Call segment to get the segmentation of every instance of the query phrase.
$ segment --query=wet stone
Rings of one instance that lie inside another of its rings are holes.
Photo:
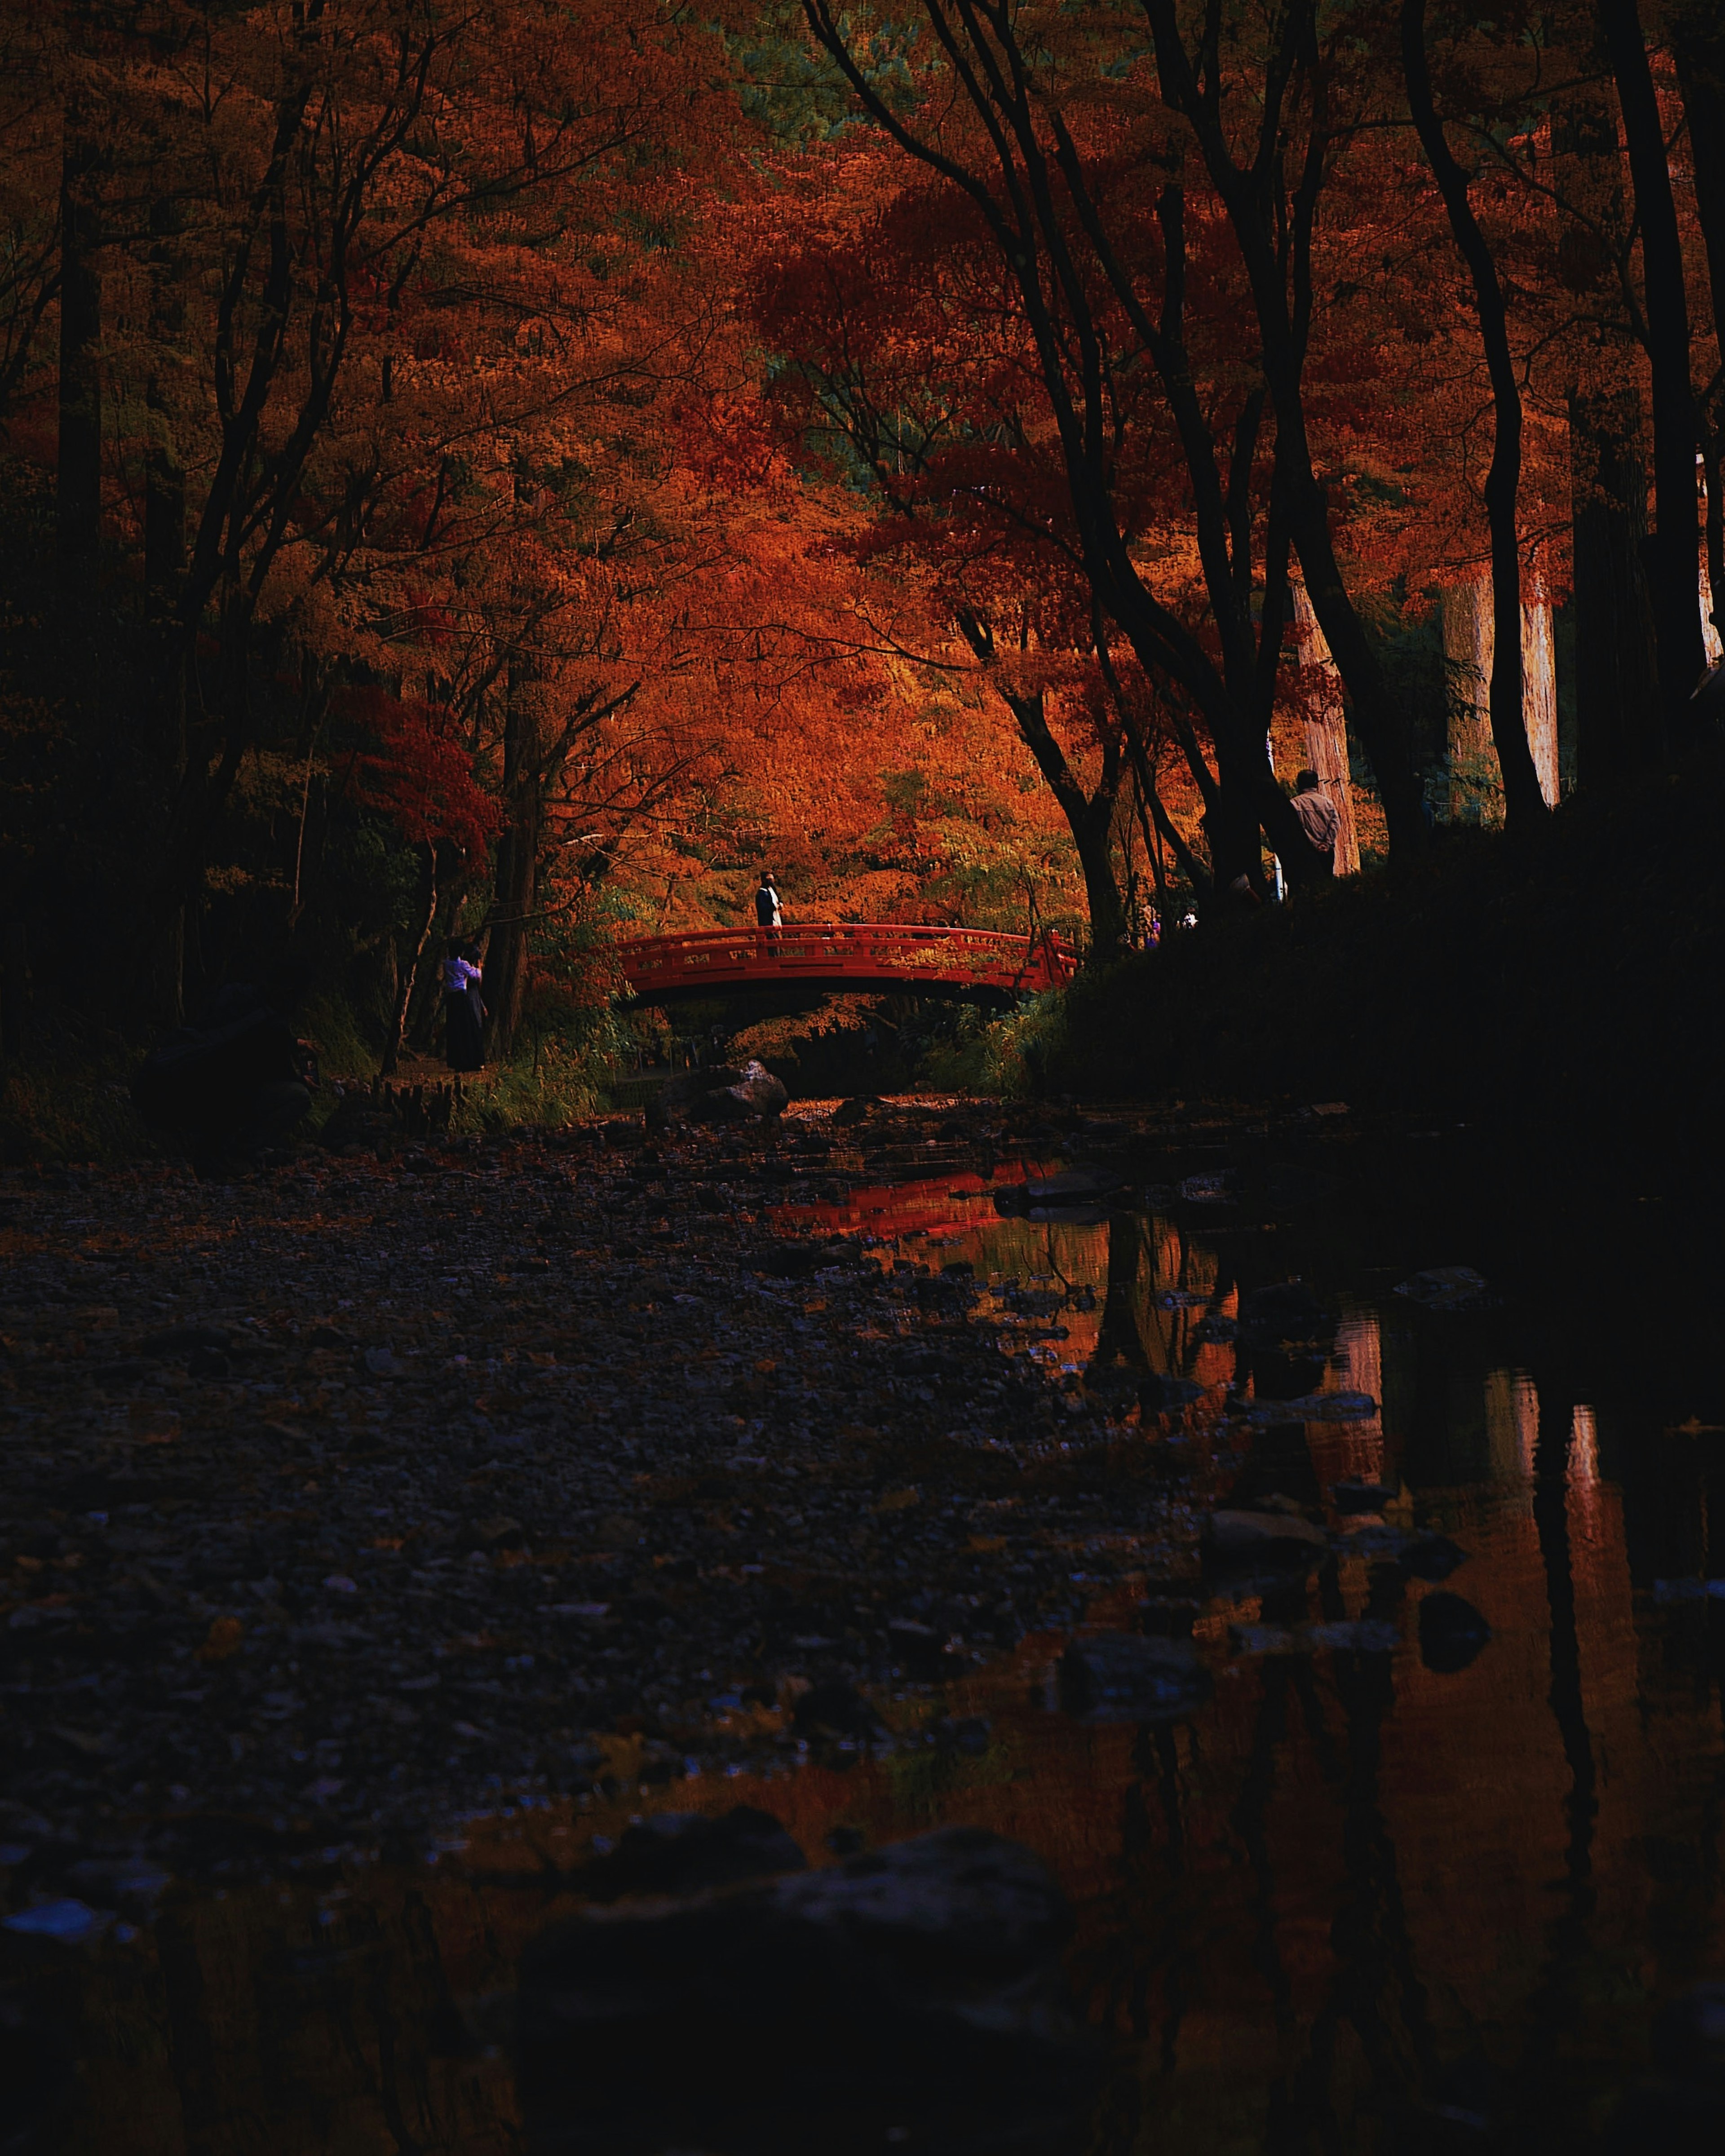
[[[1172,1637],[1116,1633],[1089,1635],[1075,1641],[1061,1657],[1057,1673],[1057,1697],[1061,1711],[1076,1718],[1093,1722],[1157,1722],[1182,1718],[1194,1712],[1210,1696],[1212,1684],[1191,1640]]]
[[[1456,1674],[1471,1666],[1491,1640],[1491,1628],[1478,1609],[1464,1598],[1440,1589],[1425,1596],[1419,1604],[1418,1625],[1421,1658],[1426,1667],[1439,1674]]]
[[[978,1828],[951,1827],[813,1871],[678,1902],[621,1902],[551,1929],[531,1943],[521,1964],[515,2038],[518,2087],[529,2149],[703,2148],[722,2151],[860,2150],[892,2140],[949,2149],[983,2149],[1010,2124],[1016,2146],[1034,2148],[1075,2123],[1094,2089],[1099,2054],[1074,2010],[1059,1961],[1071,1922],[1058,1884],[1030,1852]]]
[[[632,1894],[685,1896],[806,1868],[806,1860],[798,1845],[776,1818],[756,1807],[738,1805],[716,1819],[702,1814],[663,1812],[626,1830],[611,1853],[586,1865],[579,1877],[580,1892],[597,1903]]]

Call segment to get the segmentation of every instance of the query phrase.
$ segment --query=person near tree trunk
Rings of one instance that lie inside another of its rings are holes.
[[[1298,772],[1291,804],[1312,853],[1322,861],[1322,874],[1333,875],[1335,848],[1340,828],[1339,812],[1322,791],[1317,773],[1309,767]]]
[[[475,946],[454,937],[449,939],[441,967],[445,1024],[445,1060],[448,1067],[457,1074],[475,1072],[483,1068],[485,1007],[481,992],[482,973]]]

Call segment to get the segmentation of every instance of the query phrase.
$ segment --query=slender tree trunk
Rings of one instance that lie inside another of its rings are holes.
[[[409,1007],[406,1039],[408,1046],[416,1053],[427,1054],[434,1045],[441,1010],[442,993],[438,973],[434,967],[421,978]],[[440,891],[429,940],[432,948],[439,950],[455,932],[464,897],[459,880],[452,886],[446,886]]]
[[[379,1075],[390,1076],[397,1070],[407,1032],[408,1017],[424,956],[437,911],[439,896],[436,848],[429,840],[418,846],[419,868],[408,957],[405,965],[398,967],[397,989]]]
[[[525,670],[512,670],[507,691],[504,736],[503,796],[509,819],[498,844],[491,922],[484,969],[484,995],[488,1011],[488,1045],[494,1056],[506,1060],[516,1045],[526,986],[528,925],[536,910],[544,815],[542,762],[536,700]]]
[[[1553,123],[1558,177],[1559,275],[1599,325],[1579,346],[1568,396],[1573,584],[1577,641],[1577,780],[1594,791],[1656,761],[1664,742],[1651,600],[1647,583],[1647,490],[1643,446],[1644,423],[1632,325],[1614,289],[1615,276],[1600,234],[1626,229],[1630,215],[1616,106],[1604,82],[1573,94]]]
[[[60,189],[61,262],[58,404],[59,433],[56,478],[57,560],[61,576],[70,594],[85,596],[97,569],[100,532],[102,403],[99,351],[101,326],[101,290],[96,255],[100,239],[100,210],[93,190],[100,155],[67,116]]]
[[[1560,782],[1553,616],[1549,597],[1536,589],[1522,606],[1521,640],[1522,696],[1524,726],[1543,798],[1548,808],[1555,808],[1559,798]]]
[[[1707,254],[1715,322],[1725,321],[1725,13],[1716,0],[1682,0],[1682,4],[1667,11],[1666,20],[1684,106],[1697,206]]]
[[[1208,96],[1182,37],[1174,0],[1143,0],[1167,103],[1183,112],[1192,126],[1208,171],[1226,207],[1250,285],[1276,429],[1280,507],[1317,617],[1353,704],[1356,724],[1383,800],[1392,851],[1412,855],[1424,849],[1429,835],[1405,720],[1343,578],[1330,526],[1328,496],[1313,463],[1302,396],[1307,336],[1312,301],[1311,238],[1327,138],[1323,68],[1316,50],[1316,0],[1294,0],[1285,22],[1288,50],[1298,49],[1312,109],[1302,177],[1290,202],[1282,193],[1281,167],[1295,156],[1291,136],[1283,156],[1240,165],[1219,105]],[[1272,782],[1265,798],[1273,820],[1266,834],[1277,845],[1281,809],[1293,812]]]
[[[1147,801],[1154,827],[1168,844],[1194,896],[1202,903],[1214,894],[1212,882],[1170,818],[1153,783]],[[1159,855],[1157,858],[1158,891],[1165,896]]]
[[[1717,0],[1684,0],[1666,18],[1684,106],[1697,206],[1706,250],[1716,335],[1725,326],[1725,17]],[[1705,648],[1709,659],[1725,642],[1725,501],[1722,501],[1722,468],[1725,468],[1725,368],[1715,379],[1701,414],[1702,449],[1706,491],[1705,546],[1707,588]]]
[[[1091,962],[1101,964],[1117,956],[1124,939],[1125,911],[1114,865],[1111,840],[1113,814],[1123,770],[1117,757],[1106,760],[1109,766],[1095,793],[1086,796],[1048,725],[1043,696],[1026,697],[1003,692],[1003,696],[1067,820],[1084,877],[1091,930]]]
[[[1400,18],[1402,54],[1412,120],[1441,194],[1455,241],[1470,275],[1493,398],[1494,449],[1484,490],[1490,531],[1494,646],[1490,687],[1491,725],[1503,783],[1507,825],[1512,832],[1543,820],[1548,808],[1529,746],[1522,704],[1522,627],[1518,520],[1523,414],[1508,334],[1507,305],[1493,258],[1470,202],[1468,178],[1450,150],[1434,100],[1425,44],[1425,0],[1403,0]]]
[[[1661,700],[1667,726],[1681,726],[1689,718],[1687,706],[1705,665],[1699,602],[1696,469],[1698,430],[1691,377],[1690,326],[1680,232],[1663,131],[1636,0],[1599,0],[1599,18],[1618,90],[1641,239],[1654,437],[1655,515],[1649,567]]]
[[[166,388],[172,369],[172,348],[183,331],[185,311],[175,250],[170,243],[183,228],[182,205],[172,198],[153,201],[150,213],[150,353],[145,397],[148,417],[145,463],[144,547],[146,594],[152,613],[165,621],[171,617],[185,562],[185,480],[175,437],[172,408]]]
[[[1091,962],[1104,963],[1117,954],[1124,937],[1125,913],[1110,843],[1114,814],[1125,769],[1117,747],[1105,747],[1099,784],[1088,794],[1048,724],[1044,694],[1019,695],[1004,688],[997,670],[997,649],[993,624],[980,613],[966,606],[958,611],[957,624],[978,662],[1012,714],[1020,734],[1068,823],[1085,880],[1091,926]]]
[[[1450,819],[1475,825],[1497,823],[1501,782],[1491,737],[1488,690],[1494,649],[1492,608],[1489,589],[1485,583],[1474,583],[1450,588],[1443,592],[1441,625],[1445,664]]]
[[[1725,442],[1715,438],[1704,456],[1705,506],[1704,650],[1711,662],[1725,646]]]
[[[1295,613],[1299,652],[1301,665],[1321,670],[1322,679],[1315,715],[1307,718],[1305,733],[1308,764],[1317,772],[1323,793],[1337,812],[1339,824],[1333,858],[1336,875],[1358,873],[1360,860],[1348,750],[1346,715],[1340,680],[1302,583],[1294,587]]]

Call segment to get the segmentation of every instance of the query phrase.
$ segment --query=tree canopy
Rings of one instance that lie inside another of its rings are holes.
[[[1141,933],[1144,906],[1200,911],[1326,874],[1287,798],[1295,770],[1315,762],[1369,860],[1412,857],[1461,808],[1531,829],[1568,786],[1606,788],[1681,737],[1725,584],[1725,390],[1715,311],[1725,268],[1725,28],[1704,0],[1599,0],[1476,12],[1434,0],[1101,0],[1057,6],[936,0],[895,11],[729,1],[704,13],[604,0],[0,0],[1,875],[9,937],[0,1019],[13,1038],[33,1001],[98,993],[171,1013],[268,936],[314,939],[392,1060],[432,992],[427,953],[448,933],[480,939],[503,1046],[534,1009],[603,1004],[613,937],[737,920],[764,869],[801,916],[1065,927],[1101,957]]]

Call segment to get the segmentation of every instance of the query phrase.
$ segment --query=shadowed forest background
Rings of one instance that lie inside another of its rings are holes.
[[[542,0],[0,3],[0,1020],[8,1151],[81,1156],[136,1047],[288,939],[311,956],[326,1067],[386,1073],[434,1046],[442,940],[470,935],[484,949],[493,1058],[520,1112],[592,1101],[665,1027],[618,1009],[617,937],[740,922],[770,872],[792,918],[1060,929],[1091,962],[1074,1012],[945,1019],[916,1050],[925,1075],[997,1086],[1451,1088],[1534,1090],[1551,1028],[1596,1028],[1606,1091],[1656,1070],[1695,1107],[1719,885],[1717,718],[1695,691],[1720,648],[1711,593],[1725,591],[1725,389],[1715,317],[1725,278],[1725,22],[1710,0],[1527,6],[1189,4],[656,7]],[[1286,789],[1309,765],[1339,812],[1338,888],[1301,844]],[[828,1010],[828,1029],[923,1022],[855,1001]],[[798,1024],[780,1018],[752,1037],[791,1050]]]

